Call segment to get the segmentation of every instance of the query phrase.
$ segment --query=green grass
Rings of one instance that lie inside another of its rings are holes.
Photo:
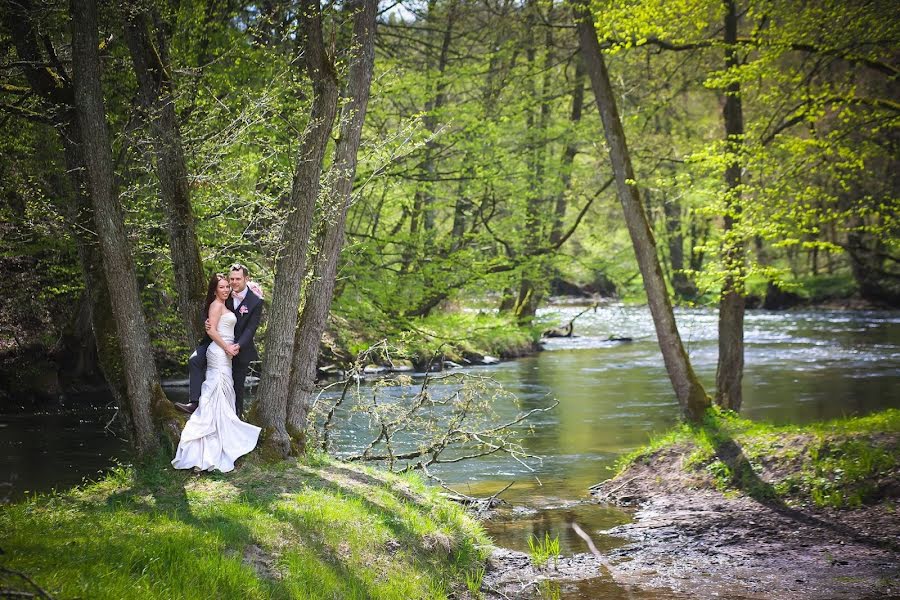
[[[620,475],[633,463],[651,461],[667,448],[680,447],[687,455],[682,465],[686,471],[705,474],[712,486],[724,492],[741,492],[762,499],[776,499],[839,508],[855,507],[877,500],[877,481],[895,472],[898,466],[897,440],[900,435],[900,410],[890,409],[864,417],[846,418],[800,426],[777,426],[743,419],[731,412],[711,409],[703,422],[697,425],[682,424],[619,460]],[[769,478],[762,477],[768,466]]]
[[[486,569],[483,565],[470,571],[465,574],[466,582],[466,587],[471,595],[477,598],[483,597],[480,591],[482,585]]]
[[[549,533],[545,533],[544,539],[540,540],[537,536],[531,535],[528,540],[530,557],[533,563],[537,568],[541,568],[547,564],[552,558],[555,565],[560,552],[559,540],[558,536],[551,538]]]
[[[444,598],[466,590],[468,581],[483,565],[490,543],[478,524],[459,507],[443,499],[414,476],[397,476],[317,458],[318,467],[297,461],[268,467],[247,463],[234,473],[196,476],[171,470],[164,461],[138,469],[118,468],[101,482],[60,494],[37,497],[0,508],[0,544],[3,566],[28,574],[42,588],[59,598],[385,598]]]

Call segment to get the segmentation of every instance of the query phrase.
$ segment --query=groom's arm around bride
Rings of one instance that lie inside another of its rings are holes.
[[[235,341],[228,354],[232,356],[232,371],[235,393],[235,411],[238,417],[242,417],[245,379],[248,373],[250,363],[260,359],[253,340],[261,320],[263,302],[260,294],[255,293],[248,284],[248,271],[246,267],[237,263],[231,266],[228,279],[232,290],[232,295],[226,302],[226,307],[234,313],[237,318],[234,330]],[[202,384],[205,378],[206,362],[206,351],[212,340],[206,335],[188,361],[190,383],[189,392],[189,404],[175,406],[191,414],[198,406]]]

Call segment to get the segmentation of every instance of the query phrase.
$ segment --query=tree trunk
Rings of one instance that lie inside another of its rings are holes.
[[[84,160],[81,155],[81,134],[74,107],[74,92],[71,86],[69,74],[38,66],[47,63],[42,56],[30,4],[24,0],[16,3],[16,10],[0,11],[6,28],[11,34],[27,80],[32,90],[49,108],[63,147],[65,163],[71,191],[61,190],[61,197],[66,198],[65,209],[76,245],[88,295],[92,332],[97,351],[98,364],[123,418],[123,431],[131,432],[131,419],[124,371],[106,278],[95,230],[93,211],[87,185]]]
[[[665,365],[683,413],[688,420],[699,422],[710,402],[692,367],[681,340],[657,255],[654,239],[638,192],[621,121],[619,117],[608,72],[602,54],[590,12],[585,3],[579,2],[575,8],[580,45],[603,124],[617,186],[617,190],[642,276]]]
[[[295,331],[297,327],[301,288],[306,268],[306,259],[319,190],[323,161],[337,111],[339,91],[336,72],[326,52],[322,31],[319,3],[306,0],[301,9],[301,27],[307,36],[305,64],[314,89],[310,118],[301,145],[294,177],[288,217],[281,235],[282,250],[276,262],[276,273],[266,338],[266,354],[258,393],[257,418],[265,430],[264,446],[275,456],[286,457],[291,449],[287,420]]]
[[[403,271],[407,272],[412,269],[417,255],[427,255],[432,252],[433,232],[435,225],[435,199],[434,190],[436,174],[436,168],[434,156],[438,149],[438,144],[434,138],[439,126],[437,113],[443,108],[447,100],[445,74],[449,59],[450,46],[453,38],[453,29],[457,5],[455,0],[448,2],[446,26],[442,31],[439,54],[435,66],[430,51],[424,67],[429,74],[436,67],[437,73],[433,99],[427,100],[424,107],[423,126],[432,135],[426,140],[421,164],[421,180],[418,184],[410,214],[410,241],[403,255]],[[427,36],[429,51],[433,44],[435,35],[439,31],[429,29]],[[428,3],[428,21],[434,16],[436,2],[432,0]]]
[[[743,325],[745,308],[744,279],[745,275],[743,241],[734,227],[741,214],[741,181],[743,134],[743,117],[739,83],[734,82],[726,90],[723,113],[725,123],[727,163],[725,174],[726,185],[723,246],[722,250],[725,273],[719,306],[718,343],[719,352],[716,379],[716,403],[730,410],[739,411],[742,403],[742,382],[744,359]],[[738,64],[736,45],[737,39],[737,14],[734,0],[725,0],[726,14],[725,21],[726,69],[734,69]]]
[[[61,137],[63,141],[66,165],[73,187],[72,199],[68,210],[89,297],[91,325],[98,356],[98,364],[123,418],[124,431],[132,431],[132,420],[123,360],[120,350],[116,325],[99,243],[93,232],[95,228],[94,212],[88,192],[88,185],[84,163],[80,155],[81,137],[80,129],[75,121],[74,111],[69,111],[72,120],[61,128]]]
[[[537,94],[534,82],[539,71],[544,71],[541,83],[538,120],[530,109],[526,121],[529,170],[529,184],[525,223],[527,233],[524,254],[531,254],[544,243],[544,215],[546,210],[545,185],[545,164],[546,134],[550,116],[551,51],[553,46],[552,27],[545,27],[544,59],[539,69],[536,60],[536,45],[532,35],[537,26],[539,5],[533,0],[526,3],[526,58],[530,71],[526,90],[533,99]],[[521,324],[529,323],[533,319],[544,292],[541,283],[547,280],[547,260],[539,258],[524,268],[520,279],[515,309],[516,321]],[[548,21],[552,23],[552,3],[548,8]]]
[[[352,5],[355,10],[353,47],[358,49],[350,65],[345,103],[342,110],[340,135],[335,148],[324,220],[324,229],[311,283],[308,289],[294,348],[293,373],[291,384],[292,394],[288,411],[288,426],[302,453],[305,446],[305,435],[310,399],[314,389],[316,366],[320,342],[332,301],[338,261],[343,243],[345,218],[351,201],[362,128],[366,113],[374,64],[374,53],[376,0],[365,0]]]
[[[168,219],[170,253],[174,271],[178,305],[189,346],[195,344],[204,336],[204,328],[198,317],[202,311],[206,293],[206,281],[195,230],[195,219],[192,206],[183,146],[174,104],[173,87],[166,59],[167,55],[161,31],[157,31],[160,48],[156,47],[151,36],[151,18],[147,12],[133,12],[125,26],[125,35],[139,85],[139,100],[145,121],[150,125],[155,153],[156,171],[163,203]]]
[[[697,290],[685,273],[684,254],[684,237],[682,229],[681,206],[679,202],[673,199],[663,197],[663,207],[669,253],[669,260],[672,270],[671,279],[674,292],[677,297],[684,300],[690,300],[696,298]]]
[[[106,277],[122,355],[132,419],[134,445],[138,456],[149,456],[158,446],[151,414],[155,404],[164,400],[150,348],[150,340],[142,310],[130,248],[115,184],[111,151],[100,79],[99,38],[95,0],[72,0],[72,56],[74,71],[75,103],[78,123],[82,132],[92,132],[81,139],[88,181]]]
[[[557,196],[554,208],[554,218],[550,238],[551,245],[557,245],[562,237],[564,221],[567,210],[567,203],[566,192],[570,190],[573,164],[578,148],[574,131],[567,136],[565,148],[560,163],[560,175],[563,186]],[[583,110],[585,73],[583,62],[580,58],[575,58],[575,69],[570,120],[573,130],[580,122]]]

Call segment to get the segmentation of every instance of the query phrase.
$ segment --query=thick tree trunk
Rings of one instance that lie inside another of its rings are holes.
[[[256,417],[265,430],[264,446],[276,457],[286,457],[291,449],[287,421],[295,331],[297,327],[301,288],[306,268],[306,259],[319,190],[323,161],[337,111],[339,92],[336,72],[327,55],[323,38],[319,2],[305,1],[301,9],[301,26],[307,36],[305,64],[314,89],[311,112],[299,153],[291,195],[289,213],[281,235],[282,250],[277,259],[275,280],[266,338],[266,354],[258,394]]]
[[[98,364],[123,418],[123,428],[127,433],[132,430],[125,375],[105,272],[102,267],[102,259],[95,231],[93,209],[88,191],[84,161],[81,155],[81,134],[74,107],[74,91],[71,86],[69,74],[39,67],[46,63],[41,52],[30,3],[23,0],[17,3],[14,10],[0,11],[4,24],[11,35],[25,75],[33,92],[48,105],[64,151],[65,166],[72,191],[60,189],[60,198],[66,198],[65,209],[76,245],[88,295],[92,332],[97,351]]]
[[[142,310],[130,248],[115,185],[112,157],[100,80],[99,38],[95,0],[72,0],[72,55],[74,71],[75,105],[81,132],[90,132],[81,141],[96,225],[111,302],[122,354],[133,426],[133,442],[138,456],[147,456],[159,446],[151,414],[154,404],[164,400],[150,348],[150,341]]]
[[[743,117],[739,83],[734,82],[726,90],[723,113],[725,123],[727,163],[725,174],[726,185],[723,246],[722,250],[725,273],[719,306],[719,350],[716,380],[716,403],[730,410],[739,411],[742,403],[741,389],[744,361],[743,325],[745,308],[744,279],[745,273],[745,253],[743,240],[735,229],[735,225],[741,214],[741,154],[743,142]],[[725,0],[726,14],[725,21],[726,69],[734,69],[738,64],[736,45],[737,39],[737,14],[734,0]]]
[[[157,32],[160,48],[155,45],[151,36],[152,25],[150,15],[145,12],[132,13],[125,27],[125,35],[139,85],[139,98],[144,117],[152,132],[157,175],[161,194],[168,220],[170,252],[174,270],[178,307],[184,325],[186,339],[191,346],[203,337],[204,329],[199,320],[206,293],[206,281],[195,230],[195,219],[191,202],[187,170],[175,107],[171,79],[161,32]]]
[[[692,367],[679,335],[671,303],[659,263],[654,239],[638,191],[621,121],[619,117],[608,73],[590,13],[585,4],[579,1],[575,8],[580,45],[603,124],[617,186],[617,190],[642,276],[665,365],[684,416],[693,422],[702,418],[710,402]]]
[[[335,148],[330,190],[327,195],[322,242],[318,252],[311,284],[308,289],[294,348],[292,392],[288,413],[288,427],[303,451],[309,406],[314,388],[318,350],[332,301],[338,261],[343,244],[345,219],[351,201],[362,128],[366,114],[371,80],[374,68],[374,53],[376,0],[364,0],[351,6],[355,10],[353,47],[358,48],[349,69],[346,102],[342,109],[340,135]]]
[[[66,165],[73,187],[73,191],[68,213],[73,225],[73,230],[86,287],[89,297],[91,324],[98,357],[98,364],[123,418],[123,426],[126,431],[132,431],[132,420],[123,360],[120,350],[117,330],[99,244],[95,234],[94,213],[89,194],[84,163],[80,156],[81,134],[75,118],[74,111],[70,111],[71,121],[61,127],[61,137],[63,141]]]

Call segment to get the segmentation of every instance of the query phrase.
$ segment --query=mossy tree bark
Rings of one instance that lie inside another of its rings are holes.
[[[282,249],[277,259],[275,281],[266,339],[266,354],[258,395],[259,401],[256,415],[267,433],[264,442],[272,456],[285,457],[290,453],[291,444],[286,422],[288,411],[294,341],[310,236],[319,192],[323,161],[337,112],[339,89],[336,70],[327,54],[323,37],[319,2],[305,1],[301,8],[301,29],[306,35],[305,65],[313,86],[313,98],[310,116],[301,144],[294,176],[288,215],[281,237]]]
[[[618,194],[643,280],[658,339],[668,374],[684,416],[690,421],[699,421],[711,403],[695,373],[682,343],[659,261],[654,238],[638,190],[622,124],[618,112],[609,76],[597,37],[592,16],[585,2],[579,1],[574,5],[580,46],[602,121],[615,177]]]
[[[124,369],[132,420],[132,441],[138,456],[147,456],[159,448],[151,411],[154,404],[164,399],[150,348],[150,340],[140,300],[135,272],[114,176],[112,156],[100,79],[99,35],[96,0],[72,0],[71,5],[75,104],[78,124],[82,132],[92,132],[82,137],[81,144],[88,184],[94,211],[95,226],[99,240]]]
[[[349,5],[347,9],[355,11],[352,46],[356,51],[349,68],[346,99],[341,112],[340,132],[329,174],[330,188],[327,193],[321,241],[316,258],[312,281],[306,292],[305,302],[295,340],[291,388],[292,394],[288,409],[288,426],[298,443],[300,452],[304,447],[309,405],[314,388],[318,351],[333,297],[338,262],[343,244],[346,217],[351,201],[362,129],[365,118],[374,66],[375,17],[377,1],[363,0]]]

